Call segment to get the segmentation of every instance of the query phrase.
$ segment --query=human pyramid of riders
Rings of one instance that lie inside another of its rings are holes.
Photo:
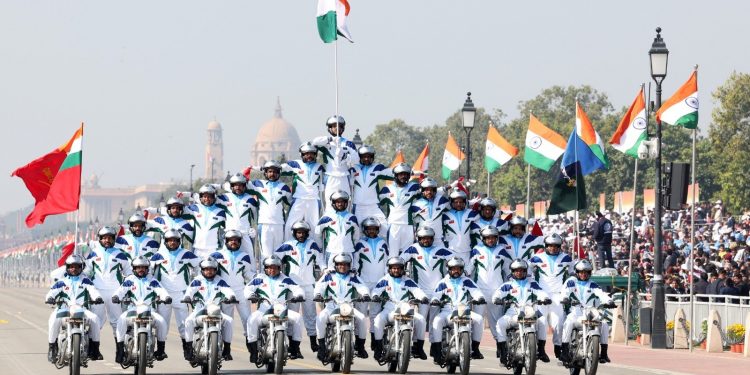
[[[252,181],[238,172],[223,185],[223,195],[215,185],[204,185],[186,203],[180,193],[169,199],[161,213],[151,207],[128,218],[130,233],[118,236],[118,231],[109,225],[101,228],[87,255],[71,254],[46,297],[48,304],[91,306],[84,316],[89,328],[88,359],[103,360],[99,349],[100,331],[107,320],[115,332],[116,350],[115,361],[122,364],[126,353],[125,337],[132,328],[134,312],[141,304],[154,308],[150,315],[156,328],[156,347],[152,357],[158,361],[166,359],[165,342],[173,313],[182,341],[184,358],[195,366],[197,351],[193,344],[195,332],[204,324],[204,316],[220,305],[221,360],[232,360],[231,348],[233,312],[238,309],[251,362],[259,365],[259,330],[267,326],[276,306],[287,306],[288,359],[303,358],[300,348],[303,324],[312,350],[323,363],[330,362],[331,339],[326,336],[334,315],[353,315],[355,356],[367,359],[365,344],[368,325],[375,360],[384,364],[384,334],[404,302],[414,305],[411,356],[425,361],[424,340],[429,327],[430,355],[438,365],[444,365],[443,328],[452,324],[457,305],[469,306],[472,359],[484,358],[479,349],[485,318],[497,343],[497,358],[510,368],[506,330],[519,327],[519,311],[529,305],[536,311],[537,359],[550,362],[545,350],[547,327],[553,332],[554,354],[564,363],[571,360],[568,353],[572,330],[579,328],[583,307],[615,307],[610,297],[590,279],[593,266],[586,260],[574,261],[561,251],[562,239],[557,233],[544,237],[527,233],[527,222],[523,217],[501,218],[496,201],[490,198],[470,199],[455,183],[445,186],[402,163],[390,168],[375,162],[375,148],[365,145],[358,148],[344,136],[345,119],[333,115],[326,123],[329,134],[300,145],[300,159],[282,163],[268,161],[260,168],[264,178]],[[54,362],[58,356],[58,337],[63,319],[53,312],[49,320],[49,361]],[[600,363],[610,362],[607,353],[608,326],[602,321]],[[279,180],[281,176],[292,177],[291,187]],[[260,255],[262,270],[256,267],[256,254]],[[355,308],[345,312],[344,303]]]

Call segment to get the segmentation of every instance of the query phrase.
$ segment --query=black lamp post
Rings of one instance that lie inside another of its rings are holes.
[[[656,166],[654,224],[655,233],[654,244],[654,277],[651,290],[653,305],[652,332],[651,340],[652,348],[666,349],[666,343],[665,290],[663,276],[662,245],[662,195],[663,191],[662,182],[662,161],[661,157],[662,135],[661,121],[656,120]],[[662,89],[661,85],[667,74],[667,65],[669,52],[660,34],[662,28],[656,27],[657,34],[649,51],[651,75],[656,84],[656,102],[654,111],[658,111],[662,104],[661,99]]]
[[[467,92],[467,97],[462,109],[462,124],[464,129],[466,133],[466,148],[467,152],[466,156],[467,160],[467,168],[466,177],[467,181],[471,179],[470,173],[471,171],[470,165],[472,156],[471,149],[470,134],[472,129],[474,128],[475,122],[476,109],[471,99],[471,92]]]
[[[118,213],[118,224],[122,225],[121,224],[125,221],[124,220],[125,215],[122,208],[121,207]]]
[[[193,189],[193,170],[195,166],[195,164],[191,164],[190,166],[189,183],[189,190],[191,194],[190,194],[192,197]]]
[[[354,137],[353,137],[352,141],[357,149],[357,150],[364,144],[362,139],[359,133],[359,129],[356,129]]]

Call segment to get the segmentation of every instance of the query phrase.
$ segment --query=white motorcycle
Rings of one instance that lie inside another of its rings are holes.
[[[447,366],[447,373],[451,374],[455,373],[457,367],[462,375],[467,375],[469,372],[471,356],[471,343],[472,323],[471,316],[472,306],[476,302],[464,303],[455,303],[451,302],[439,302],[438,304],[441,308],[448,303],[451,306],[450,323],[443,328],[441,344],[442,362],[438,363],[442,368]]]
[[[387,323],[384,330],[383,341],[382,354],[378,362],[381,366],[388,363],[388,372],[403,374],[407,372],[411,356],[412,335],[413,329],[414,305],[420,303],[417,299],[407,302],[395,302],[394,319],[393,323]],[[388,298],[381,299],[377,296],[373,298],[373,302],[387,302]]]
[[[221,307],[217,304],[213,302],[208,302],[197,315],[194,339],[192,345],[193,357],[190,363],[192,367],[196,367],[201,366],[201,374],[216,375],[221,367],[223,360],[221,354],[223,350],[224,341],[222,335],[222,326],[223,320]],[[224,299],[221,303],[231,304],[238,303],[237,299]],[[188,299],[184,299],[182,303],[193,303]]]
[[[134,367],[134,375],[145,375],[147,367],[152,369],[154,360],[154,350],[156,342],[156,327],[153,320],[152,313],[152,306],[141,301],[133,302],[131,298],[125,297],[121,301],[113,295],[112,303],[121,303],[124,311],[127,311],[128,327],[124,340],[125,351],[121,365],[123,369]],[[165,301],[157,300],[156,303],[160,303],[171,304],[171,298]]]
[[[81,367],[88,367],[88,349],[89,341],[87,338],[90,327],[87,322],[85,315],[86,307],[73,303],[68,303],[65,299],[57,298],[51,304],[56,305],[57,309],[56,318],[63,318],[63,323],[58,338],[59,348],[56,360],[53,365],[58,369],[68,366],[70,375],[80,375],[81,371]],[[102,302],[91,302],[91,304],[97,304]]]
[[[505,362],[507,369],[513,369],[515,375],[520,375],[525,372],[528,375],[535,375],[537,356],[537,332],[536,327],[538,319],[541,315],[536,307],[537,302],[531,302],[524,304],[520,304],[514,301],[494,301],[499,303],[495,304],[504,304],[507,308],[513,306],[518,313],[515,317],[517,325],[507,329],[508,354]],[[539,304],[548,304],[549,300],[539,301]]]
[[[351,372],[351,368],[354,356],[354,308],[353,303],[366,301],[357,298],[347,301],[341,298],[334,299],[330,298],[320,299],[316,301],[325,303],[333,301],[338,307],[331,313],[326,327],[325,342],[325,346],[318,349],[321,350],[326,350],[326,360],[322,362],[325,365],[330,364],[332,372],[340,372],[347,374]]]
[[[304,298],[293,298],[283,303],[277,301],[273,302],[266,298],[257,298],[257,296],[250,296],[249,300],[254,303],[264,300],[273,305],[268,309],[263,317],[264,323],[259,330],[258,339],[258,359],[254,364],[259,368],[265,365],[267,373],[281,374],[287,361],[289,344],[287,340],[288,303],[295,303],[304,302]]]
[[[595,375],[599,364],[600,349],[601,323],[603,316],[602,309],[612,307],[612,305],[607,305],[603,304],[596,307],[582,307],[578,301],[562,301],[571,305],[571,308],[582,309],[582,313],[577,319],[571,336],[570,347],[568,354],[570,361],[564,364],[569,370],[571,375],[579,375],[583,369],[585,375]]]

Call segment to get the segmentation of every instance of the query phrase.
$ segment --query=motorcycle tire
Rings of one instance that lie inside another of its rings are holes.
[[[521,368],[525,371],[526,375],[533,375],[535,374],[537,358],[537,340],[536,333],[531,332],[531,333],[526,334],[526,347],[527,353],[525,353],[524,363]]]
[[[401,332],[401,345],[400,352],[397,353],[395,361],[396,365],[395,371],[400,374],[404,374],[407,372],[411,355],[411,346],[412,342],[411,331],[406,330]]]
[[[351,368],[353,360],[353,353],[352,332],[350,331],[343,332],[341,337],[342,339],[343,349],[341,355],[341,372],[344,374],[348,374],[351,372]]]
[[[584,371],[585,375],[595,375],[598,367],[600,354],[600,336],[591,336],[587,343],[588,346],[586,351],[587,355],[584,364]]]
[[[471,341],[469,332],[461,332],[459,338],[459,347],[460,351],[459,356],[459,369],[461,375],[468,375],[470,370],[471,350]]]
[[[138,346],[138,354],[137,363],[134,370],[134,375],[146,375],[147,359],[147,334],[144,332],[139,333],[137,338]]]
[[[76,333],[72,335],[71,342],[71,359],[69,365],[69,375],[80,375],[81,357],[81,334]]]
[[[219,356],[218,349],[219,345],[218,338],[218,332],[210,332],[208,338],[208,352],[207,365],[208,375],[217,375],[218,371],[219,363]]]
[[[276,332],[274,340],[275,350],[273,361],[269,362],[268,368],[270,372],[277,374],[282,374],[285,361],[287,356],[285,342],[285,332],[280,331]]]

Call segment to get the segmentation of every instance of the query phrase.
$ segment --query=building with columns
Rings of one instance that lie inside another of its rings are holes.
[[[255,141],[250,150],[250,161],[252,165],[261,166],[267,161],[272,160],[278,160],[283,156],[288,160],[298,158],[298,149],[301,144],[299,136],[294,126],[283,118],[280,101],[277,97],[277,103],[273,117],[261,126],[256,136]]]

